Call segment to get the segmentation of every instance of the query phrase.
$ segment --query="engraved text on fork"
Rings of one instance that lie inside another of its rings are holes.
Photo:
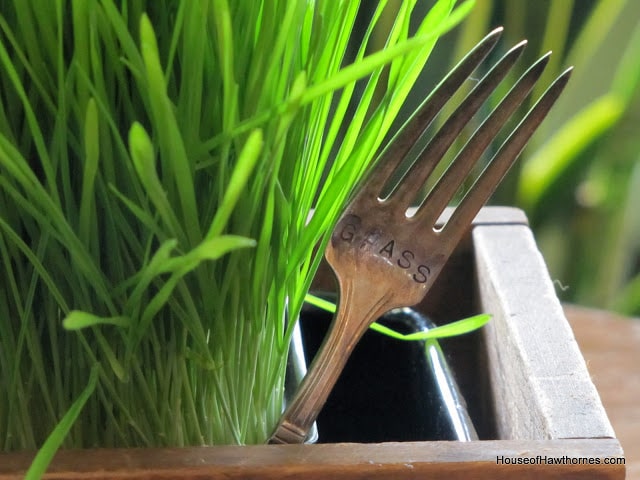
[[[362,229],[362,219],[356,215],[350,214],[342,218],[333,235],[332,242],[347,243],[354,247],[362,249],[367,249],[374,255],[383,259],[395,267],[407,270],[414,282],[421,284],[426,283],[431,273],[429,266],[421,262],[413,251],[398,244],[394,238],[384,232],[380,228]]]

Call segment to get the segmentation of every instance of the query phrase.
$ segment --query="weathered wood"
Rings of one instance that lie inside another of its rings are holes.
[[[474,228],[473,237],[482,310],[493,314],[493,318],[485,330],[499,439],[546,439],[614,437],[614,433],[589,375],[573,334],[557,298],[546,267],[529,228],[518,225],[493,225]]]
[[[373,444],[280,445],[237,447],[211,447],[176,449],[136,449],[69,451],[59,452],[45,478],[50,480],[103,479],[131,480],[135,479],[158,480],[182,478],[187,480],[256,478],[284,480],[293,478],[316,479],[336,478],[345,479],[396,479],[400,478],[497,479],[511,478],[528,479],[561,479],[567,478],[624,479],[624,466],[604,463],[618,460],[622,453],[618,443],[611,439],[577,439],[572,440],[528,441],[432,442],[413,442]],[[27,454],[8,456],[0,455],[0,480],[18,479],[23,473],[30,458]],[[513,465],[504,463],[525,460],[534,464]],[[552,458],[561,464],[547,464]]]
[[[624,450],[627,480],[640,480],[640,395],[640,363],[638,359],[640,351],[640,318],[629,318],[607,311],[565,304],[563,308],[566,316],[574,332],[591,377],[598,391],[617,438]]]

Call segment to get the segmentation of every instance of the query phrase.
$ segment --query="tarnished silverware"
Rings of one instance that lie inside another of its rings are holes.
[[[528,69],[469,140],[412,216],[406,215],[408,210],[442,158],[468,122],[508,73],[524,49],[526,42],[521,42],[506,53],[473,89],[435,135],[405,175],[385,198],[381,197],[390,178],[441,109],[494,47],[502,30],[498,29],[490,34],[457,65],[388,145],[338,222],[325,254],[338,279],[340,292],[339,308],[323,344],[293,400],[288,406],[270,442],[275,443],[302,443],[358,340],[373,321],[390,309],[414,305],[422,300],[478,212],[488,199],[548,112],[567,83],[571,70],[567,70],[557,78],[502,145],[442,228],[436,229],[435,223],[484,152],[530,92],[545,68],[549,55],[543,56]]]

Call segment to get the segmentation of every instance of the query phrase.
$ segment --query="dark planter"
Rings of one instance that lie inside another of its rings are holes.
[[[370,330],[360,340],[318,418],[319,443],[355,442],[366,443],[397,441],[457,440],[465,441],[477,439],[475,429],[468,415],[466,405],[442,350],[436,341],[402,341],[390,338]],[[302,338],[307,364],[313,359],[325,335],[332,315],[313,307],[306,307],[301,317]],[[427,317],[412,309],[401,309],[385,315],[379,322],[402,333],[412,333],[429,329],[435,326]]]

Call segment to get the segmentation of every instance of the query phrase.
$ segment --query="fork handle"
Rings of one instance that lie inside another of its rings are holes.
[[[345,303],[341,301],[338,311],[322,344],[300,386],[293,400],[287,408],[269,442],[273,444],[282,443],[303,443],[307,437],[308,432],[327,399],[343,369],[355,345],[369,326],[380,314],[380,308],[371,308],[367,311],[358,307],[358,302],[350,302],[346,299]]]

